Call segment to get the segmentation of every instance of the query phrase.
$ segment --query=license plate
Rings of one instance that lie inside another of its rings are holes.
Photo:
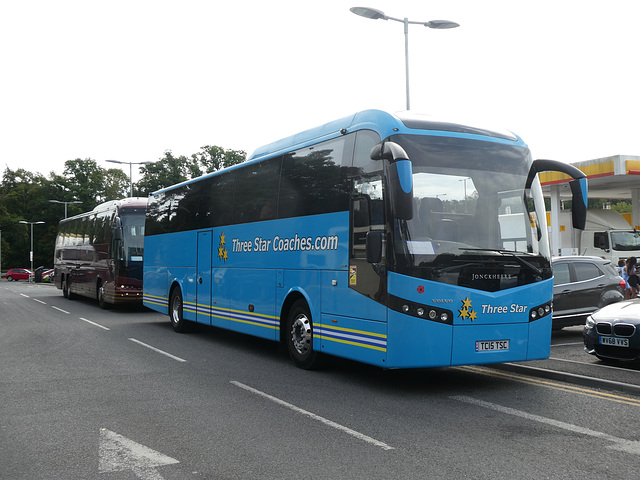
[[[476,341],[475,348],[476,352],[491,351],[502,351],[509,350],[509,340],[492,340],[488,341]]]
[[[629,340],[628,338],[624,338],[610,337],[600,336],[600,344],[605,345],[621,347],[629,347]]]

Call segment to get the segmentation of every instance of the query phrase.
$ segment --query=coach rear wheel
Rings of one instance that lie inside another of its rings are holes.
[[[183,305],[181,291],[179,288],[175,288],[171,294],[169,306],[169,314],[172,326],[175,331],[181,333],[186,331],[188,326],[183,317]]]
[[[314,369],[318,364],[318,352],[314,351],[313,346],[313,328],[310,311],[305,301],[299,299],[293,305],[289,313],[286,329],[286,333],[287,347],[291,358],[298,367],[305,369]]]

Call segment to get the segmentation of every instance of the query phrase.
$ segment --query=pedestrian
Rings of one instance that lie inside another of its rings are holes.
[[[640,280],[638,274],[637,258],[632,256],[627,259],[627,263],[625,268],[625,272],[627,276],[627,284],[628,286],[626,292],[628,292],[627,299],[637,298],[640,287]]]
[[[628,276],[626,272],[625,265],[626,267],[626,261],[621,259],[618,262],[617,272],[620,277],[624,280],[625,285],[624,287],[625,299],[627,299],[627,289],[629,288],[628,281]]]

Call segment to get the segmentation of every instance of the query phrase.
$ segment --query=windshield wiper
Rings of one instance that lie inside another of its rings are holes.
[[[534,272],[537,276],[536,280],[541,280],[543,271],[531,263],[518,256],[516,252],[508,250],[499,249],[483,248],[465,248],[462,250],[475,251],[495,252],[503,255],[507,255],[512,258],[518,263],[522,266],[528,268]]]
[[[465,263],[458,265],[448,266],[450,267],[432,268],[431,270],[432,274],[436,277],[440,277],[445,273],[453,272],[459,270],[469,267],[480,266],[484,265],[480,262],[468,262],[470,263]]]

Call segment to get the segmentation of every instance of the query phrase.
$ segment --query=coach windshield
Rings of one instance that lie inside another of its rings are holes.
[[[394,220],[394,244],[390,266],[399,272],[456,285],[466,285],[487,290],[497,290],[534,282],[551,276],[549,265],[550,252],[546,234],[545,210],[540,186],[536,178],[528,191],[525,187],[531,163],[530,153],[526,148],[503,143],[431,136],[397,135],[389,139],[405,148],[413,166],[413,218],[409,220]],[[489,280],[484,287],[473,280]]]

